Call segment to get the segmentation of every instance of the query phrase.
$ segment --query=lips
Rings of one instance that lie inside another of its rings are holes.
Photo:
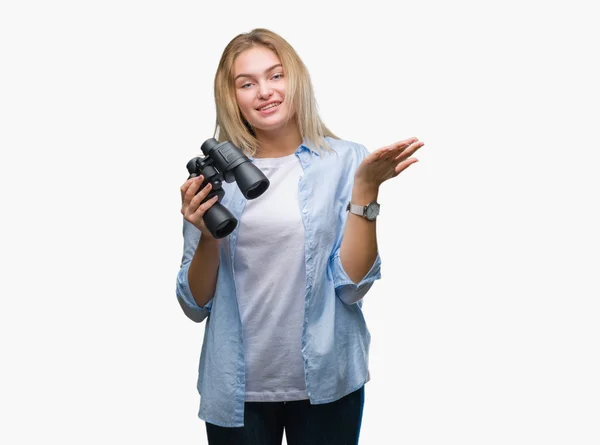
[[[266,104],[259,108],[257,108],[257,111],[264,112],[268,112],[273,110],[277,108],[281,103],[280,101],[274,101]]]

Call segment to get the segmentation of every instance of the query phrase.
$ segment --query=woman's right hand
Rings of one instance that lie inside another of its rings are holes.
[[[201,174],[200,176],[188,179],[181,187],[181,191],[182,205],[181,212],[185,219],[199,229],[203,236],[214,238],[206,226],[203,220],[204,215],[218,200],[218,196],[215,196],[205,203],[201,204],[213,187],[210,182],[201,190],[196,194],[202,183],[204,178]]]

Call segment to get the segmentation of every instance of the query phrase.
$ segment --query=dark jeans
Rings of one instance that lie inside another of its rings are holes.
[[[207,422],[206,427],[209,445],[281,445],[284,429],[286,434],[287,445],[358,445],[364,402],[364,386],[359,389],[336,401],[327,404],[311,405],[308,400],[285,402],[245,402],[244,427],[234,428],[221,427]]]

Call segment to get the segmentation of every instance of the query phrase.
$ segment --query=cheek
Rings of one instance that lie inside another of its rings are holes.
[[[287,101],[284,102],[285,108],[285,112],[289,115],[290,119],[292,116],[293,118],[295,114],[295,110],[291,108],[289,102]]]
[[[285,83],[282,87],[278,88],[277,87],[277,92],[278,92],[282,99],[284,99],[284,103],[286,111],[291,112],[293,112],[292,111],[289,106],[289,101],[287,100],[285,100],[287,96],[286,95],[286,87]]]
[[[236,93],[236,99],[238,106],[244,115],[246,115],[251,108],[250,100],[248,99],[247,95],[238,93]]]
[[[282,97],[284,98],[286,97],[287,83],[285,82],[284,81],[278,89],[277,87],[277,90]]]

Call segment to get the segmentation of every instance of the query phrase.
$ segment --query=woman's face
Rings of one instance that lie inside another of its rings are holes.
[[[255,130],[272,131],[280,129],[284,127],[290,113],[288,103],[285,99],[285,95],[287,83],[280,60],[274,52],[264,46],[256,46],[245,51],[238,55],[234,63],[234,79],[237,102],[242,114]]]

